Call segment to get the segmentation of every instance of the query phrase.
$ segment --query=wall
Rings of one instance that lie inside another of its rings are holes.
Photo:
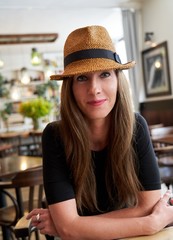
[[[162,123],[166,126],[173,125],[173,68],[171,67],[173,64],[173,29],[171,25],[173,22],[173,16],[172,12],[173,6],[173,0],[143,0],[143,4],[141,10],[141,21],[142,31],[141,29],[143,39],[142,40],[142,45],[140,51],[140,55],[142,50],[146,49],[144,42],[144,38],[145,32],[154,32],[154,39],[157,44],[167,41],[168,45],[168,56],[170,71],[170,78],[172,87],[172,94],[167,96],[163,96],[146,98],[144,92],[143,76],[142,75],[141,87],[142,85],[140,96],[140,111],[147,121],[149,125],[155,124]]]
[[[172,89],[172,93],[173,91],[173,68],[171,67],[173,64],[173,29],[171,25],[173,22],[173,16],[172,12],[173,6],[173,1],[171,0],[144,0],[142,4],[141,14],[142,16],[142,25],[143,41],[143,45],[141,51],[146,48],[145,44],[144,43],[144,33],[147,32],[154,32],[155,41],[159,44],[160,43],[166,41],[168,42],[168,53],[170,70],[170,74]],[[148,100],[166,99],[173,98],[173,93],[169,96],[165,97],[158,97],[147,99],[145,99],[145,95],[143,94],[143,85],[142,87],[142,89],[139,100],[140,102]],[[141,85],[142,85],[144,84],[142,80]]]

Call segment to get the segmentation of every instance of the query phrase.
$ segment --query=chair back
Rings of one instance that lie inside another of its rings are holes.
[[[36,167],[34,168],[22,171],[18,173],[17,174],[12,180],[12,183],[14,187],[29,187],[37,185],[39,185],[43,184],[43,176],[42,167]]]
[[[12,184],[15,189],[16,193],[16,197],[18,198],[18,202],[20,211],[20,218],[24,213],[25,212],[30,212],[34,207],[40,208],[41,206],[43,195],[43,178],[42,167],[39,167],[24,171],[23,171],[19,173],[13,178],[12,183]],[[22,204],[26,202],[28,203],[27,208]],[[26,188],[28,188],[28,192],[27,190]],[[26,199],[26,195],[28,196]],[[25,192],[25,197],[24,195]],[[23,194],[22,192],[23,190]]]
[[[30,134],[31,139],[32,137],[33,144],[32,155],[37,156],[42,156],[42,131],[36,130],[35,131],[31,131]]]
[[[42,167],[38,167],[23,171],[22,171],[16,174],[10,182],[1,182],[0,187],[0,191],[4,196],[3,195],[4,199],[6,197],[3,192],[3,190],[8,191],[8,192],[11,196],[11,198],[16,199],[18,207],[14,206],[15,205],[11,206],[6,205],[2,208],[0,210],[1,217],[0,218],[0,225],[3,226],[15,226],[17,222],[16,219],[18,220],[20,218],[24,215],[31,211],[34,208],[40,208],[41,206],[44,193],[43,188],[43,178]],[[3,218],[2,215],[5,217],[3,222]],[[15,213],[15,218],[14,215],[14,211]],[[10,212],[12,213],[10,216]]]
[[[162,127],[154,128],[150,129],[152,139],[154,150],[156,154],[158,162],[160,174],[160,176],[163,184],[164,183],[169,189],[173,182],[173,144],[170,143],[173,142],[173,126],[164,126]]]

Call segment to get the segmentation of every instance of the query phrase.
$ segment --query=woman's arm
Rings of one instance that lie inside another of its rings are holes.
[[[141,217],[150,214],[154,206],[159,200],[161,196],[161,190],[154,190],[152,191],[145,191],[139,192],[138,203],[138,205],[134,207],[121,209],[100,215],[100,216],[104,217],[121,218],[125,218],[130,217],[128,218],[137,217]]]
[[[83,239],[100,240],[108,240],[120,238],[136,236],[153,234],[159,231],[167,225],[173,220],[173,208],[167,204],[168,200],[170,197],[170,193],[166,193],[163,198],[161,198],[153,209],[152,213],[146,216],[142,217],[132,217],[124,216],[126,213],[121,217],[116,216],[116,211],[109,214],[115,214],[114,218],[106,214],[94,216],[84,217],[79,216],[77,212],[75,199],[65,201],[60,203],[54,204],[49,206],[50,215],[46,220],[43,212],[48,210],[40,209],[36,209],[31,212],[28,216],[28,218],[32,218],[33,223],[36,222],[36,214],[41,211],[41,216],[40,218],[41,222],[37,223],[38,230],[39,228],[43,234],[58,235],[64,240],[79,240]],[[129,214],[127,211],[127,215]]]

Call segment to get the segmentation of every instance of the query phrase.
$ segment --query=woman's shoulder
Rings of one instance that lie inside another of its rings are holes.
[[[145,121],[146,122],[145,118],[138,112],[133,113],[135,114],[135,118],[137,122],[141,122]]]
[[[136,112],[135,114],[135,118],[136,122],[135,120],[136,126],[136,132],[138,136],[141,135],[139,136],[144,136],[149,134],[149,130],[148,125],[146,120],[141,114]]]
[[[44,131],[47,130],[54,129],[58,129],[59,127],[60,122],[58,121],[51,121],[53,122],[49,122],[44,129]]]
[[[139,112],[135,112],[135,118],[137,127],[140,126],[142,126],[147,127],[148,125],[146,120]]]
[[[42,133],[43,138],[47,137],[45,138],[49,137],[51,138],[52,137],[56,137],[56,138],[60,136],[60,121],[55,121],[48,123],[44,129],[43,131],[43,135]]]

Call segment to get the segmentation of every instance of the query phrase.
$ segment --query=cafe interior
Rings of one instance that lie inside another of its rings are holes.
[[[61,81],[50,81],[50,75],[63,72],[63,45],[68,34],[74,29],[89,25],[101,25],[106,27],[116,47],[116,51],[120,55],[122,63],[135,60],[137,64],[134,68],[124,72],[131,84],[131,89],[135,111],[141,113],[147,121],[160,172],[163,190],[172,189],[173,179],[173,67],[173,32],[171,28],[173,4],[172,0],[85,0],[63,1],[57,0],[32,0],[28,1],[16,0],[0,1],[0,240],[18,239],[20,237],[24,238],[30,235],[30,228],[17,225],[24,215],[35,207],[46,207],[42,175],[42,145],[41,141],[43,128],[50,122],[61,119],[59,111],[60,107]],[[30,239],[50,239],[38,233],[35,228]]]

